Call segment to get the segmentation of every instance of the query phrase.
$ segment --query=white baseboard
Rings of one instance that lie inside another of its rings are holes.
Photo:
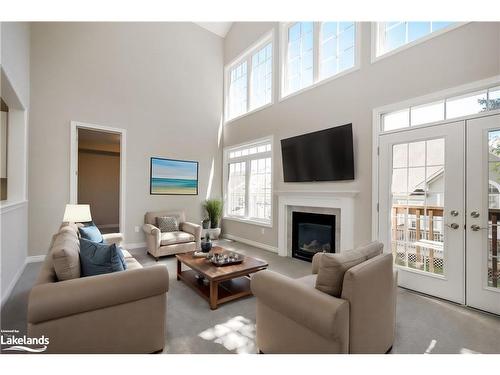
[[[130,249],[141,248],[145,247],[144,248],[148,245],[144,242],[140,243],[126,243],[121,246],[125,249]]]
[[[229,234],[224,234],[223,237],[232,240],[239,242],[259,248],[275,253],[278,253],[278,249],[277,247],[262,243],[244,238],[237,236]]]
[[[1,296],[1,300],[0,304],[2,308],[3,307],[5,303],[9,298],[14,288],[22,274],[28,262],[25,260],[24,264],[20,268],[7,288],[6,292]]]
[[[46,255],[39,255],[35,256],[28,256],[26,259],[26,263],[30,263],[43,262],[45,259]]]

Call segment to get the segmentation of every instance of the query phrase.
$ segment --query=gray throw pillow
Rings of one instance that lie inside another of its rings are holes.
[[[179,225],[176,217],[166,216],[162,217],[157,217],[156,220],[157,227],[159,228],[161,232],[172,232],[179,231]]]
[[[336,297],[341,297],[343,282],[345,272],[351,268],[382,253],[383,245],[378,242],[373,242],[355,249],[334,254],[323,254],[319,261],[318,275],[316,281],[316,288],[321,291]]]

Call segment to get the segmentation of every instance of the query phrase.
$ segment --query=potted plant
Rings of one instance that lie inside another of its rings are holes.
[[[208,217],[204,217],[202,221],[202,228],[204,229],[208,229],[210,226],[210,219]]]
[[[207,229],[212,239],[218,239],[220,232],[220,222],[222,215],[222,209],[223,205],[222,200],[218,199],[209,199],[205,201],[203,207],[205,210],[210,221],[210,228],[212,229]]]

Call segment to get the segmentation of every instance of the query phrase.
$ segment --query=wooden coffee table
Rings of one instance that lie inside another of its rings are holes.
[[[250,288],[250,274],[266,269],[269,265],[265,261],[240,254],[243,258],[243,262],[239,264],[217,267],[205,258],[193,257],[193,252],[176,255],[177,261],[177,280],[181,280],[184,282],[209,302],[210,308],[214,311],[220,304],[253,294]],[[208,286],[196,278],[196,274],[200,274],[210,281]],[[216,246],[211,250],[217,253],[231,252],[220,247]],[[191,269],[182,271],[182,264],[183,264]]]

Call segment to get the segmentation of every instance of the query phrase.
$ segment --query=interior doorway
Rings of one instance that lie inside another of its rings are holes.
[[[123,207],[124,177],[124,151],[125,131],[121,129],[72,122],[72,131],[71,203],[89,204],[93,221],[102,233],[122,232],[124,213]]]

